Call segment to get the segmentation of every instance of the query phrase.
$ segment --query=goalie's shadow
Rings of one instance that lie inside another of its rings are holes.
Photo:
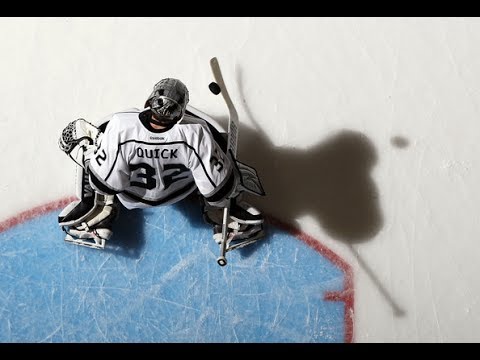
[[[269,215],[294,225],[300,217],[308,216],[316,222],[334,239],[350,244],[360,243],[372,239],[379,232],[383,225],[383,217],[380,206],[378,189],[372,178],[371,172],[377,160],[375,148],[369,138],[360,132],[344,129],[305,150],[284,148],[275,146],[259,130],[246,127],[241,128],[242,136],[240,142],[239,157],[248,164],[256,168],[264,185],[267,196],[263,198],[251,197],[251,203],[257,206]]]
[[[383,226],[383,215],[381,210],[379,192],[371,175],[378,159],[374,144],[364,133],[348,129],[338,129],[335,133],[327,134],[319,133],[321,140],[315,144],[302,148],[276,146],[259,124],[244,98],[241,67],[237,66],[237,82],[243,101],[243,109],[255,127],[246,126],[242,121],[240,131],[238,155],[241,160],[256,168],[268,196],[259,199],[255,198],[252,203],[270,215],[295,226],[301,217],[308,216],[321,227],[328,235],[349,245],[364,242],[374,238]],[[280,113],[275,122],[284,123],[302,120],[283,118]],[[315,106],[312,106],[312,116],[316,116]],[[307,129],[310,133],[316,129]]]
[[[121,205],[120,206],[120,212],[113,229],[114,232],[112,237],[108,242],[105,251],[118,255],[136,259],[140,258],[143,249],[145,245],[144,226],[144,217],[143,210],[141,209],[128,210]]]

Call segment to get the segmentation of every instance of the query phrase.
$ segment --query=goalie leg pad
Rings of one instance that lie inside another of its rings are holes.
[[[113,195],[104,195],[95,193],[95,199],[93,202],[93,207],[84,213],[75,210],[82,207],[82,202],[77,200],[68,205],[59,216],[59,224],[66,233],[65,241],[75,243],[80,245],[103,249],[105,245],[105,241],[110,239],[113,234],[112,227],[114,222],[118,215],[118,206]],[[72,215],[77,212],[83,215],[75,219]],[[84,209],[89,206],[83,204]]]
[[[240,200],[236,199],[232,200],[231,205],[230,212],[230,216],[233,220],[238,222],[239,224],[243,224],[258,225],[263,223],[264,218],[260,211],[256,208],[250,204],[245,201]]]
[[[237,196],[237,199],[231,199],[230,216],[231,220],[237,224],[237,225],[232,225],[232,229],[238,228],[239,224],[243,224],[258,225],[264,223],[264,218],[261,212],[253,206],[245,201],[241,200]],[[223,208],[212,206],[205,201],[202,209],[204,221],[212,225],[222,225],[223,221]]]
[[[76,200],[67,205],[61,212],[58,217],[58,221],[60,226],[74,226],[80,224],[91,215],[95,208],[94,198],[92,196],[91,201],[86,201]]]
[[[230,242],[235,243],[234,248],[242,247],[243,242],[247,245],[264,236],[264,231],[263,227],[264,217],[256,208],[244,201],[237,199],[231,200],[230,215],[230,220],[228,224],[227,245],[228,250]],[[203,217],[205,221],[213,226],[213,238],[217,244],[221,244],[222,238],[223,208],[216,207],[209,205],[207,201],[204,201],[203,212]]]

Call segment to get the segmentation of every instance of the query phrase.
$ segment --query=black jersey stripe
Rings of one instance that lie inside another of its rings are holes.
[[[100,125],[99,125],[98,129],[99,127],[100,132],[104,133],[108,124],[111,121],[109,120],[106,121]]]
[[[206,120],[197,115],[193,113],[187,109],[186,108],[185,114],[199,119],[206,121]]]
[[[89,173],[91,182],[92,182],[95,187],[101,191],[107,194],[114,195],[119,193],[119,191],[114,190],[105,183],[101,181],[99,177],[98,178],[91,169],[90,169]]]
[[[158,200],[148,200],[144,199],[139,196],[127,191],[122,192],[122,194],[136,201],[152,206],[158,206],[166,203],[180,196],[184,195],[186,196],[197,188],[194,182],[190,182],[185,186],[163,198]]]
[[[212,134],[215,141],[226,154],[227,151],[227,139],[226,135],[225,137],[212,125],[206,121],[205,121],[208,127]]]
[[[227,140],[226,133],[220,133],[210,122],[203,118],[193,113],[188,110],[186,110],[186,114],[199,119],[203,120],[207,125],[209,129],[212,134],[215,141],[221,148],[226,154],[227,151]],[[184,124],[180,123],[178,124],[181,126]]]

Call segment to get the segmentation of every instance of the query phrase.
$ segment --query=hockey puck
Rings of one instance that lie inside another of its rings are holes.
[[[212,82],[209,84],[209,88],[212,93],[216,95],[218,95],[221,91],[220,87],[219,86],[216,82]]]

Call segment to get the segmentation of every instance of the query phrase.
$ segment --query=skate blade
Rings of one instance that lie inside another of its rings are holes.
[[[64,238],[65,242],[72,243],[81,246],[98,249],[101,250],[105,248],[105,239],[76,239],[72,237],[73,236],[66,234],[68,235]]]

